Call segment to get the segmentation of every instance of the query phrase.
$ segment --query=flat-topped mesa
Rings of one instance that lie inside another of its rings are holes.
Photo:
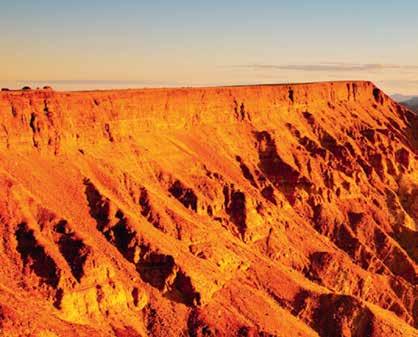
[[[58,92],[43,90],[8,91],[0,94],[0,305],[0,326],[5,335],[13,337],[27,334],[29,320],[31,336],[169,336],[324,336],[416,337],[418,265],[418,115],[390,99],[370,82],[329,82],[331,83],[194,88]]]
[[[194,88],[119,90],[78,92],[30,91],[10,91],[0,93],[0,148],[19,149],[37,148],[57,151],[76,149],[81,145],[105,142],[117,142],[147,130],[186,129],[203,124],[211,125],[249,121],[256,124],[266,122],[280,115],[284,116],[291,111],[314,110],[341,104],[356,105],[383,105],[390,99],[369,81],[348,81],[301,84],[292,84]]]

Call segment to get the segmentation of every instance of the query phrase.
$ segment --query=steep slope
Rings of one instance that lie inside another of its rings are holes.
[[[0,93],[0,262],[0,331],[6,336],[326,336],[418,336],[418,163],[418,116],[390,99],[370,82],[336,82],[330,83],[177,89],[154,89],[66,93],[42,91]]]

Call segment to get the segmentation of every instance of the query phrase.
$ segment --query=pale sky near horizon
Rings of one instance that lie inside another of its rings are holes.
[[[56,83],[81,83],[109,83],[144,86],[172,86],[271,83],[356,79],[372,80],[389,93],[418,94],[418,0],[381,1],[363,0],[342,1],[338,0],[307,0],[211,1],[125,0],[115,1],[105,0],[39,1],[20,0],[10,1],[0,0],[0,83],[12,83],[30,81],[74,81]]]

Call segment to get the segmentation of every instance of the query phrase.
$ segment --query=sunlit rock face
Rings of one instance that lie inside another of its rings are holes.
[[[119,337],[156,336],[417,336],[418,318],[418,160],[418,115],[391,100],[370,82],[337,82],[312,84],[77,92],[55,92],[50,90],[0,92],[0,336],[115,336]]]

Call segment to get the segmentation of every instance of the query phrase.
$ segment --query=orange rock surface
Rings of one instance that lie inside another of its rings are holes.
[[[418,115],[397,104],[371,83],[358,81],[309,84],[78,92],[56,92],[49,90],[0,92],[0,335],[45,337],[68,336],[115,336],[119,337],[154,336],[325,336],[418,336]]]

